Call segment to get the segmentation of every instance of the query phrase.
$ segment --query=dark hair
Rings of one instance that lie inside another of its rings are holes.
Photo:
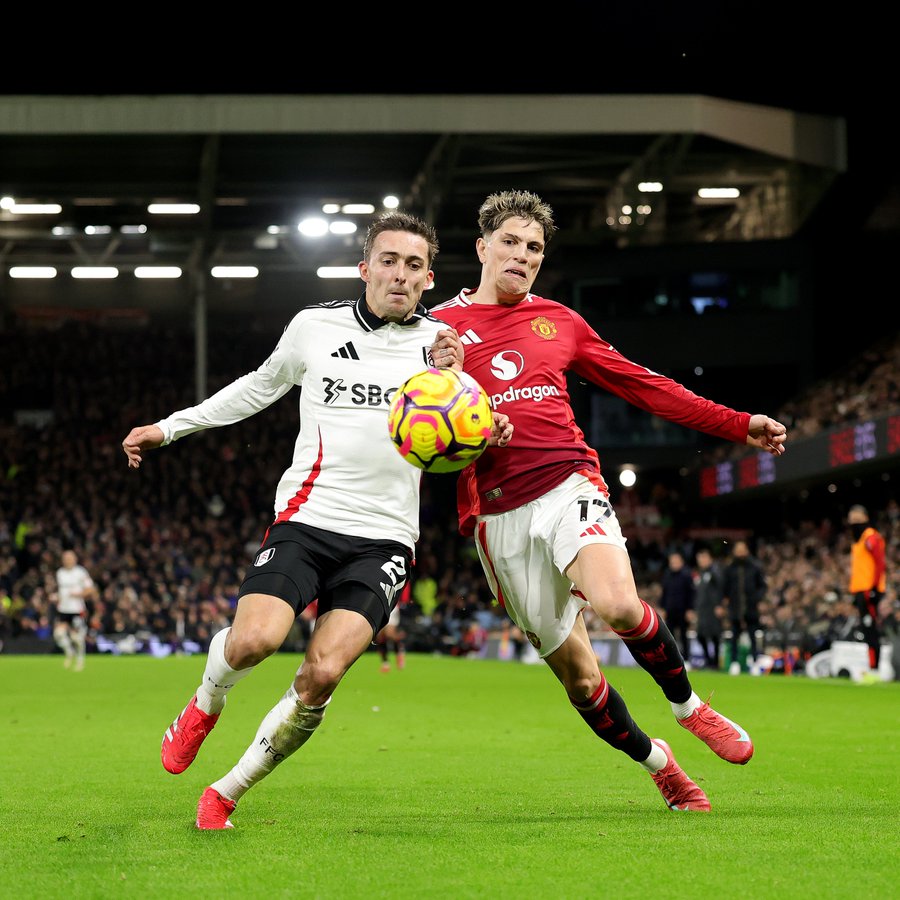
[[[483,237],[495,231],[509,218],[521,218],[529,222],[535,222],[543,228],[545,244],[548,242],[557,229],[554,223],[552,208],[537,195],[529,191],[510,190],[490,194],[481,205],[478,215],[478,224]]]
[[[369,261],[375,240],[379,234],[390,231],[406,232],[423,237],[428,245],[428,268],[431,269],[435,258],[439,251],[439,244],[435,228],[424,221],[410,214],[395,211],[385,213],[369,225],[366,235],[363,251],[363,259]]]

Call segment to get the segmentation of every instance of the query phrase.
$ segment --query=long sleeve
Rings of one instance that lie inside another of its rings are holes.
[[[180,410],[157,422],[164,435],[163,446],[197,431],[232,424],[254,415],[277,401],[294,386],[301,383],[304,372],[302,316],[298,313],[286,327],[278,343],[269,358],[254,371],[240,377],[197,405]]]
[[[732,409],[700,396],[673,380],[626,358],[592,329],[581,317],[573,316],[574,323],[580,327],[577,344],[577,355],[572,367],[575,372],[640,409],[686,427],[737,443],[745,443],[748,434],[750,414]]]
[[[199,404],[176,412],[157,423],[164,433],[164,445],[200,430],[231,424],[247,418],[269,406],[289,391],[293,385],[288,382],[278,382],[259,370],[242,376]]]

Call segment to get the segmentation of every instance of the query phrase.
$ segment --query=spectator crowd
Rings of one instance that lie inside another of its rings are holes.
[[[127,327],[71,320],[51,327],[20,327],[0,332],[0,597],[0,650],[42,640],[51,652],[57,570],[63,549],[72,548],[98,588],[88,607],[88,648],[139,650],[155,646],[170,652],[205,650],[212,635],[231,621],[243,573],[271,519],[271,488],[291,454],[296,431],[297,397],[290,393],[264,413],[233,426],[192,435],[167,451],[149,454],[139,473],[129,470],[120,443],[135,421],[147,421],[196,402],[193,336],[148,325]],[[742,537],[765,578],[765,589],[756,606],[752,632],[761,652],[780,654],[797,671],[816,652],[854,634],[855,613],[846,588],[850,537],[842,522],[843,511],[813,521],[781,522],[776,533],[748,526],[744,534],[703,535],[665,526],[665,492],[651,487],[643,498],[623,489],[612,498],[625,532],[641,596],[684,625],[684,635],[707,634],[714,650],[699,664],[734,656],[734,610],[707,591],[709,565],[726,572]],[[525,643],[491,597],[472,543],[456,531],[454,475],[428,475],[424,481],[419,545],[408,600],[402,611],[407,650],[467,655],[481,650],[490,635],[511,641],[518,656]],[[900,406],[900,342],[895,338],[874,347],[833,382],[819,384],[775,415],[790,426],[791,440]],[[211,335],[206,395],[260,363],[272,348],[271,336],[245,332]],[[887,633],[898,632],[897,600],[900,575],[900,504],[887,494],[881,507],[869,511],[887,540],[888,588],[882,603]],[[311,624],[301,619],[284,649],[302,651]],[[610,634],[588,611],[588,626],[595,637]],[[684,601],[686,577],[696,590]],[[665,607],[680,595],[683,608]]]

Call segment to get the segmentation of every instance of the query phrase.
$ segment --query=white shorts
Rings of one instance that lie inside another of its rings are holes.
[[[626,552],[626,542],[608,496],[583,475],[575,474],[541,497],[508,512],[478,517],[475,533],[476,547],[491,590],[511,618],[524,632],[542,658],[554,652],[569,635],[580,612],[590,604],[574,588],[574,583],[564,574],[583,546],[600,543],[614,545]]]

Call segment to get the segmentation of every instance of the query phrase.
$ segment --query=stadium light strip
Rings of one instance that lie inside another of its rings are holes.
[[[319,278],[326,279],[357,279],[361,276],[357,266],[334,266],[330,267],[324,266],[318,268],[316,273]]]
[[[191,203],[150,203],[147,208],[148,213],[154,214],[173,215],[193,215],[200,212],[200,205]]]
[[[56,277],[57,271],[56,267],[42,266],[31,267],[27,266],[12,266],[8,271],[9,277],[17,279],[51,279]]]
[[[181,277],[182,271],[181,267],[171,266],[137,266],[134,271],[134,277],[142,279],[176,279]]]
[[[735,199],[740,197],[740,190],[736,188],[700,188],[697,193],[699,198],[706,199]]]
[[[27,215],[52,215],[59,214],[62,210],[61,205],[52,203],[48,204],[26,204],[14,203],[4,208],[12,214]]]
[[[94,267],[86,266],[80,267],[73,267],[71,271],[71,277],[78,279],[113,279],[118,277],[119,272],[116,267],[105,266],[98,266]]]
[[[216,266],[211,269],[210,275],[215,278],[256,278],[260,272],[256,266]]]

